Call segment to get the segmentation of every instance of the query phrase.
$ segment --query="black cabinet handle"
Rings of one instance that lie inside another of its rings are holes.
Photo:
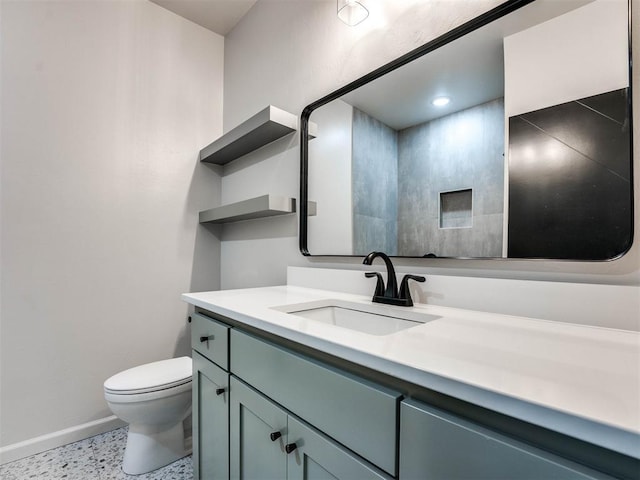
[[[270,433],[270,439],[271,441],[275,441],[281,437],[282,436],[281,432],[278,431]]]
[[[192,321],[192,317],[190,316],[188,316],[188,323],[191,323]]]
[[[201,336],[200,338],[200,342],[202,343],[207,342],[214,339],[214,335],[211,335],[207,336]]]
[[[224,393],[227,390],[224,388],[217,388],[215,391],[216,395],[218,395],[218,396]]]
[[[297,446],[295,443],[290,443],[285,446],[285,450],[287,454],[289,454],[295,450],[296,450]]]

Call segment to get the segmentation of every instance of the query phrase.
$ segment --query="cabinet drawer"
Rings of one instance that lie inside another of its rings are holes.
[[[560,480],[579,479],[610,479],[610,477],[508,437],[466,420],[414,400],[405,400],[401,403],[400,424],[400,465],[399,476],[400,480],[444,479],[448,480],[465,479],[556,479]]]
[[[228,337],[229,327],[222,323],[195,312],[192,316],[191,335],[192,348],[224,369],[228,369]]]
[[[376,385],[236,330],[231,330],[231,371],[246,382],[329,436],[392,475],[396,473],[397,422],[400,394],[387,388]]]

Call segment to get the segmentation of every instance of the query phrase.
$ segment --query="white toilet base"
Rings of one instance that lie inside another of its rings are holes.
[[[152,471],[167,465],[191,453],[191,449],[185,448],[185,441],[183,423],[182,421],[172,425],[152,425],[130,424],[122,468],[125,474],[138,475]]]

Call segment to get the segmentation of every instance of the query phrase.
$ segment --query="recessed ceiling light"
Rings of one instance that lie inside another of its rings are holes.
[[[438,97],[432,100],[432,104],[435,106],[441,107],[446,105],[450,103],[450,98],[448,97]]]

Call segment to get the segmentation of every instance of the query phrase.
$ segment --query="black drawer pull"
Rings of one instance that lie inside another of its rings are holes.
[[[285,450],[287,454],[289,454],[295,450],[296,450],[297,446],[295,443],[290,443],[285,446]]]
[[[270,433],[270,439],[271,441],[275,441],[281,437],[282,436],[281,432],[278,431]]]
[[[215,391],[216,395],[218,395],[218,396],[224,393],[227,390],[224,388],[217,388]]]
[[[201,336],[200,338],[200,342],[202,343],[207,342],[214,339],[214,335],[211,335],[207,336]]]

